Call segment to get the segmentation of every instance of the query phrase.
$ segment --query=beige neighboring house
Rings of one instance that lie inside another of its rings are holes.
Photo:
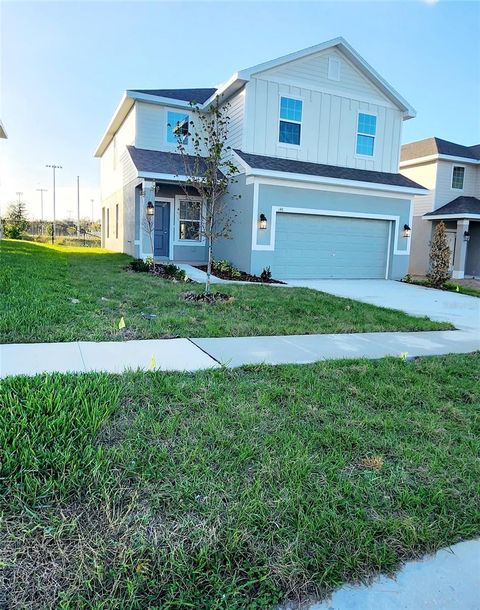
[[[7,135],[6,131],[2,122],[0,120],[0,139],[7,139]]]
[[[480,277],[480,145],[466,146],[433,137],[403,145],[401,150],[400,173],[429,189],[428,195],[414,198],[411,246],[409,272],[415,275],[425,275],[428,270],[430,245],[433,230],[438,222],[445,221],[451,253],[451,269],[453,278]]]

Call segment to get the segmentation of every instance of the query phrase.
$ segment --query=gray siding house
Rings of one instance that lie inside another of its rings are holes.
[[[412,245],[409,270],[413,275],[425,275],[428,270],[430,246],[433,231],[440,220],[445,223],[450,250],[450,261],[452,277],[457,279],[476,277],[480,277],[480,145],[465,146],[433,137],[427,139],[407,144],[402,147],[400,169],[404,175],[428,188],[428,195],[414,198],[412,229]]]
[[[226,204],[235,216],[230,239],[215,242],[214,257],[226,258],[243,271],[258,274],[268,266],[276,278],[401,278],[408,270],[413,197],[428,193],[425,188],[398,172],[402,123],[416,115],[414,110],[343,38],[339,38],[238,72],[218,88],[127,90],[95,152],[101,160],[102,224],[102,246],[141,258],[152,254],[144,227],[146,206],[151,201],[155,207],[154,256],[159,260],[204,263],[207,249],[199,230],[202,219],[201,208],[187,200],[181,187],[183,164],[171,126],[192,119],[190,102],[195,101],[206,111],[217,98],[230,105],[229,145],[240,174]]]

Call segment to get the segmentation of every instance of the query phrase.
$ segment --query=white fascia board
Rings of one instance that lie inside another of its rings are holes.
[[[191,182],[191,177],[186,175],[181,175],[153,172],[137,171],[137,177],[143,179],[155,180],[169,182],[180,183],[184,183]],[[199,178],[198,181],[202,181]]]
[[[459,220],[463,219],[468,220],[480,220],[480,214],[475,214],[469,213],[471,214],[444,214],[424,216],[423,217],[424,220]]]
[[[337,47],[354,65],[358,69],[371,81],[398,107],[403,111],[405,120],[416,117],[416,110],[378,73],[371,67],[343,37],[338,37],[325,42],[281,57],[240,71],[237,76],[246,81],[250,80],[251,76],[260,72],[268,70],[326,50],[330,48]]]
[[[136,101],[128,96],[128,92],[124,92],[121,100],[115,111],[111,120],[98,145],[95,151],[94,157],[101,157],[105,151],[116,132],[119,128],[128,114],[134,103]]]
[[[480,160],[469,158],[439,154],[435,154],[422,157],[401,161],[399,165],[401,168],[423,164],[433,162],[440,160],[462,163],[467,163],[471,164],[476,165],[480,164]]]
[[[428,195],[428,189],[421,189],[368,182],[342,179],[320,176],[316,176],[303,174],[282,172],[277,171],[248,168],[246,172],[246,176],[264,177],[276,179],[280,181],[289,181],[322,184],[337,186],[347,186],[365,189],[382,191],[387,192],[404,193],[407,195]]]
[[[165,97],[142,93],[137,92],[133,90],[127,90],[127,96],[137,101],[142,101],[159,105],[164,105],[181,108],[191,108],[190,102]]]

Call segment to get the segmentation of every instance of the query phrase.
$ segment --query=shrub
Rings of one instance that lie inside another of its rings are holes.
[[[169,279],[180,281],[187,281],[188,277],[185,270],[181,269],[173,263],[166,263],[168,264],[157,265],[155,269],[158,274]]]
[[[436,288],[442,288],[451,277],[450,270],[450,249],[446,237],[445,225],[442,220],[436,227],[432,238],[430,254],[430,266],[427,278],[432,286]]]
[[[261,279],[265,282],[269,282],[271,279],[271,273],[270,266],[268,266],[263,269],[260,275]]]
[[[128,268],[129,269],[135,272],[147,272],[150,270],[150,266],[147,261],[145,261],[141,259],[135,259],[129,263]]]
[[[230,261],[226,260],[219,260],[213,262],[213,273],[217,272],[225,274],[233,278],[241,278],[241,273]]]

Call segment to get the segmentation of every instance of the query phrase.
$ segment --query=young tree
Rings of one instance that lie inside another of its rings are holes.
[[[434,232],[431,244],[430,255],[430,265],[427,277],[432,286],[439,288],[443,287],[445,283],[451,278],[450,269],[450,249],[446,238],[445,223],[442,221],[437,224]]]
[[[13,239],[20,239],[28,226],[28,222],[26,214],[26,203],[19,201],[11,204],[10,205],[2,222],[4,231],[5,237]]]
[[[187,124],[178,124],[171,127],[177,138],[177,148],[183,159],[186,180],[182,184],[186,199],[192,202],[192,196],[199,196],[202,202],[200,206],[200,235],[206,239],[208,255],[205,293],[209,294],[213,256],[213,245],[216,239],[229,237],[235,215],[227,208],[226,204],[231,185],[237,182],[236,175],[240,172],[230,156],[230,147],[227,142],[230,119],[228,115],[230,106],[228,102],[222,104],[218,98],[207,110],[203,112],[194,101],[191,106],[194,119]],[[187,151],[187,147],[191,147],[192,155]],[[231,199],[239,199],[238,195],[233,195]]]

